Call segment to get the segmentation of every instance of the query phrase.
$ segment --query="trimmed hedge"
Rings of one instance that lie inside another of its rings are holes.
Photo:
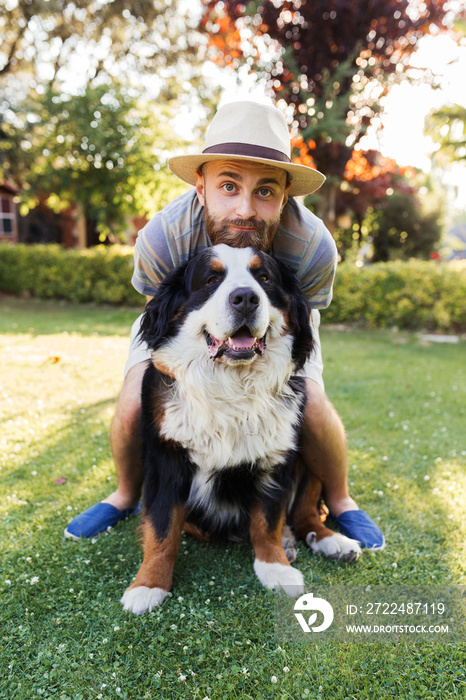
[[[466,332],[466,264],[458,263],[442,263],[412,259],[406,262],[398,261],[380,263],[360,268],[345,262],[338,267],[335,283],[334,298],[329,308],[322,313],[323,323],[339,323],[360,322],[372,328],[394,326],[406,329],[424,329],[436,331]]]
[[[2,244],[0,248],[0,290],[19,296],[28,294],[35,297],[63,299],[74,302],[88,302],[135,306],[144,304],[144,297],[132,287],[131,282],[133,267],[133,248],[129,246],[99,246],[89,249],[64,249],[57,245],[14,245]]]
[[[346,262],[338,267],[332,304],[322,315],[323,323],[361,323],[370,327],[396,326],[400,328],[466,332],[466,264],[413,260],[407,262],[380,263],[361,268]],[[89,302],[119,305],[142,306],[144,299],[131,285],[133,262],[133,248],[126,246],[102,246],[81,250],[66,250],[57,245],[37,245],[33,246],[0,244],[0,291],[18,295],[63,299],[74,302]]]

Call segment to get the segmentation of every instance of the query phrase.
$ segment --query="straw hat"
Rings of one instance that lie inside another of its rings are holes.
[[[289,173],[291,179],[290,196],[296,196],[309,194],[317,190],[325,180],[325,176],[315,169],[291,162],[290,136],[284,115],[276,107],[249,101],[241,101],[227,104],[220,108],[214,117],[207,131],[203,153],[195,155],[185,155],[172,157],[168,163],[172,172],[185,182],[195,186],[195,174],[202,164],[217,160],[234,159],[251,161],[280,168]]]

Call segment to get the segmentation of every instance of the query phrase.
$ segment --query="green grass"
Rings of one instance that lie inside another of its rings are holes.
[[[432,641],[403,644],[387,642],[296,647],[278,642],[274,635],[274,597],[254,578],[250,546],[211,545],[183,537],[172,594],[160,609],[139,618],[123,611],[118,599],[137,571],[141,558],[136,522],[130,520],[90,542],[66,542],[61,532],[74,515],[106,495],[116,484],[108,443],[108,430],[124,366],[129,328],[138,311],[2,298],[0,302],[0,349],[3,367],[0,383],[1,429],[0,440],[1,602],[0,698],[28,699],[45,698],[211,698],[284,699],[465,698],[464,645]],[[409,333],[322,330],[327,391],[343,419],[348,433],[351,493],[380,524],[387,538],[387,550],[346,565],[311,556],[302,544],[299,548],[297,563],[308,585],[455,584],[464,582],[464,552],[466,509],[464,493],[465,431],[465,342],[454,345],[427,344]]]

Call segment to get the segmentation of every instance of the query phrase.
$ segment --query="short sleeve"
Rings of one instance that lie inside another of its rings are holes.
[[[134,270],[132,280],[132,284],[137,291],[144,295],[153,296],[161,282],[171,270],[178,266],[179,261],[173,259],[173,254],[168,245],[167,234],[162,216],[157,215],[139,232],[134,251]]]

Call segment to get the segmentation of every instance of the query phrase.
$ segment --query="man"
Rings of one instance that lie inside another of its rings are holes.
[[[273,254],[294,270],[310,303],[317,347],[304,369],[308,398],[304,421],[302,442],[304,465],[322,480],[325,502],[343,534],[371,550],[382,549],[385,543],[380,529],[349,495],[347,479],[346,439],[341,421],[325,393],[322,377],[323,367],[318,339],[319,309],[327,307],[331,300],[336,260],[336,248],[331,235],[319,219],[291,197],[313,193],[326,178],[314,169],[291,162],[289,133],[283,114],[274,107],[252,102],[227,104],[218,111],[209,128],[202,154],[171,158],[169,165],[173,173],[195,187],[168,205],[152,219],[140,233],[135,246],[135,268],[132,282],[136,289],[150,298],[168,272],[201,250],[221,242],[241,247],[250,245]],[[129,358],[125,370],[125,378],[112,424],[110,438],[118,479],[118,488],[108,498],[76,517],[65,530],[65,536],[74,538],[92,537],[122,519],[137,512],[143,477],[140,450],[139,428],[142,378],[151,356],[147,347],[138,342],[139,318],[132,328]]]

